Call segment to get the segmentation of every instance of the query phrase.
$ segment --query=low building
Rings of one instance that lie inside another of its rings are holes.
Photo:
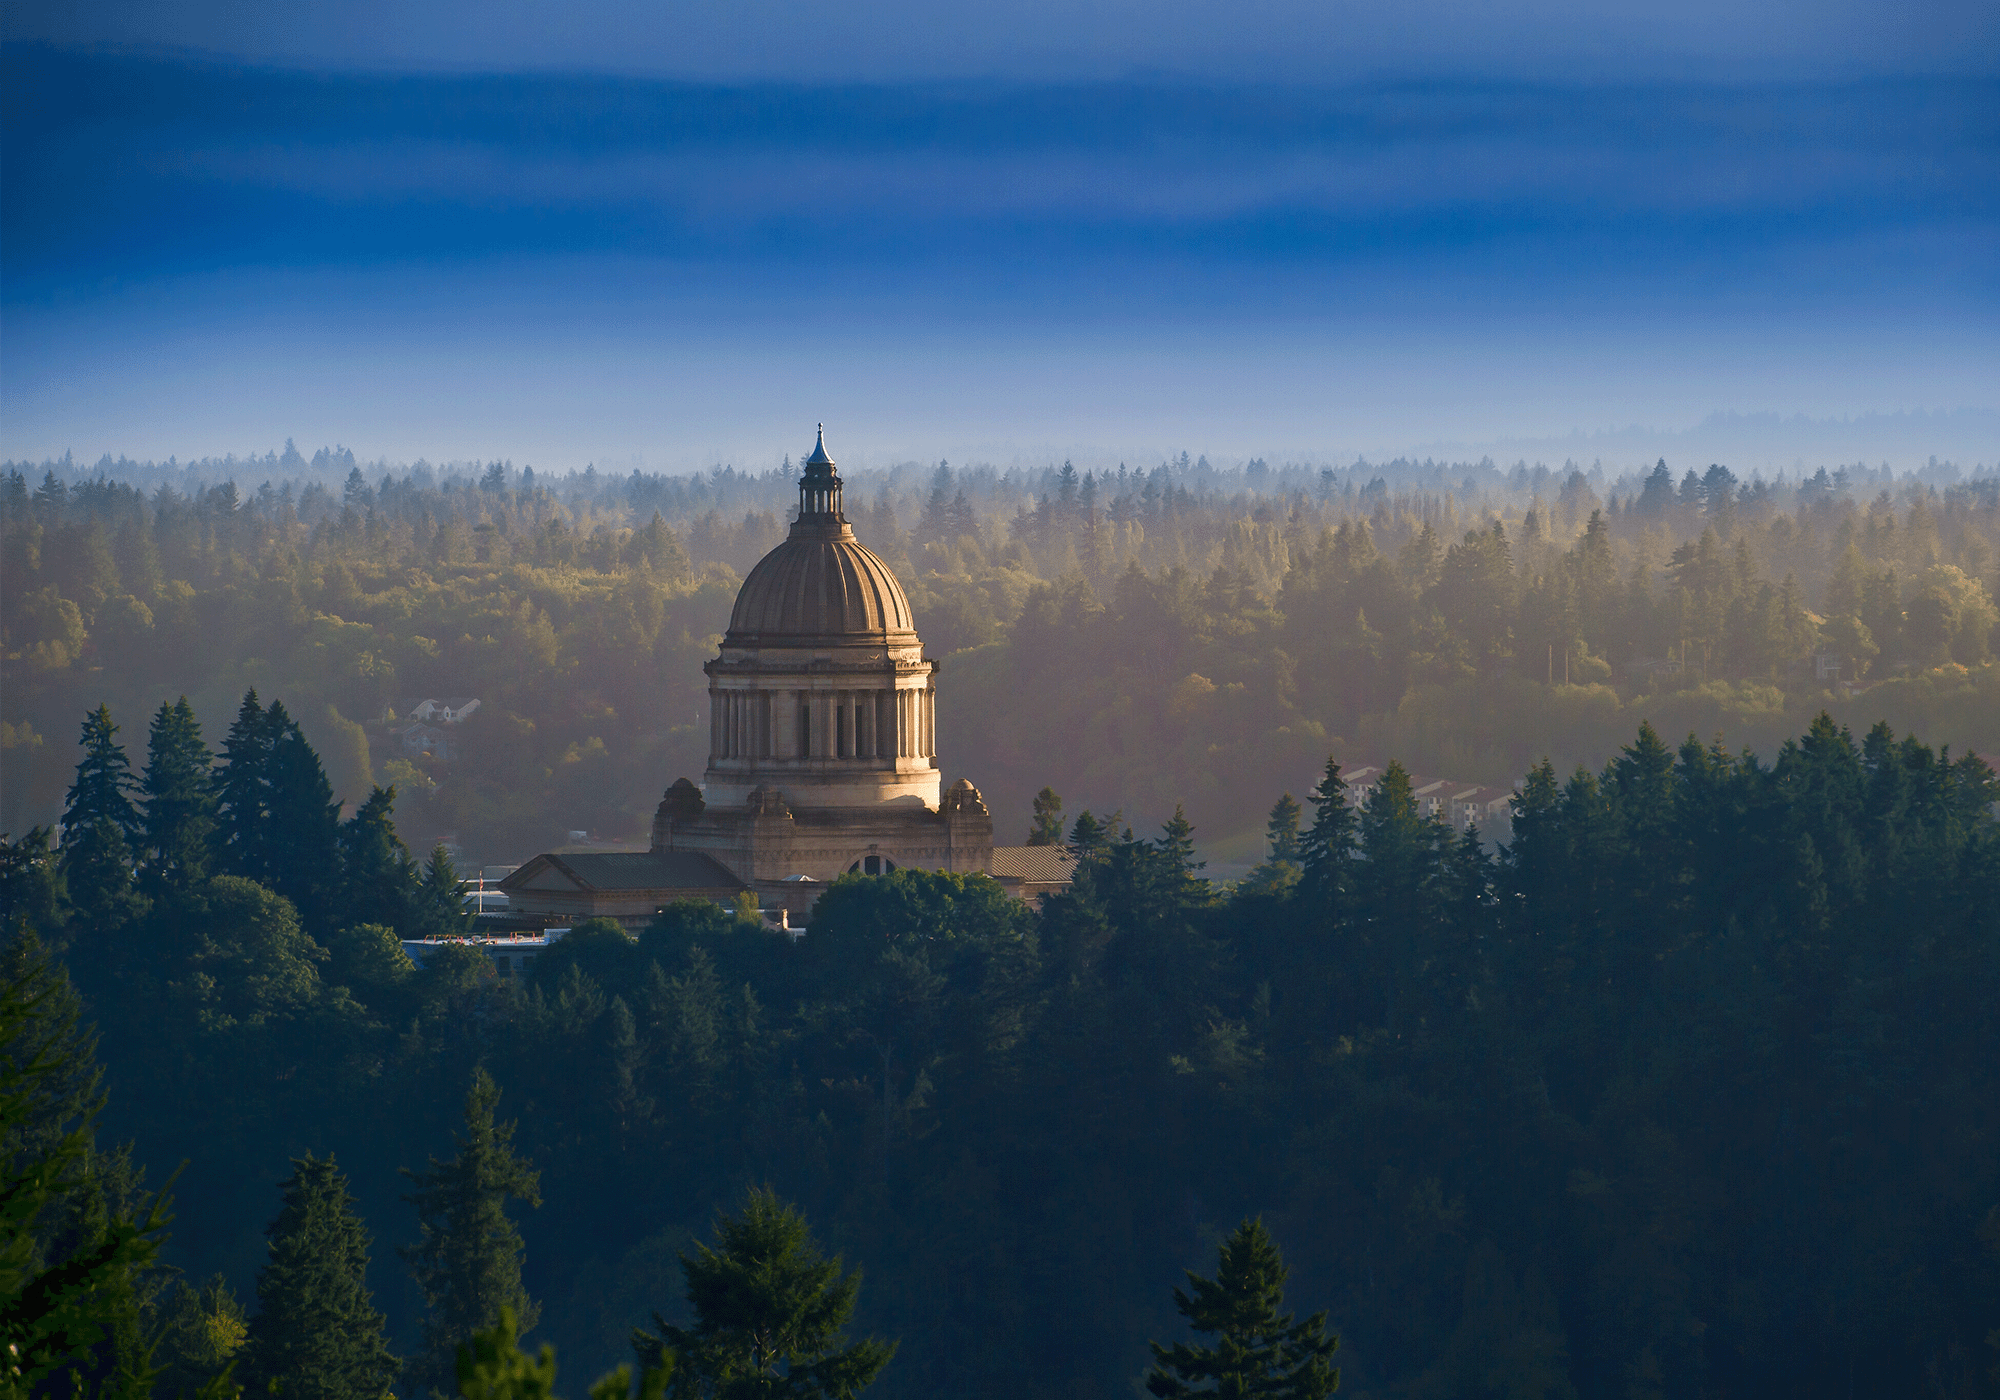
[[[540,854],[505,877],[498,885],[508,902],[508,914],[513,920],[573,923],[594,917],[612,917],[634,934],[644,929],[665,905],[684,899],[707,900],[729,908],[748,886],[712,857],[698,851],[656,851]]]
[[[1075,854],[1065,846],[994,846],[988,872],[1010,894],[1038,908],[1045,896],[1067,889],[1073,880],[1076,863]]]

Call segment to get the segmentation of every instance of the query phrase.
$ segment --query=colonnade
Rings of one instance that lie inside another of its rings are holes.
[[[887,690],[770,690],[718,689],[711,691],[711,753],[715,759],[829,758],[886,760],[935,757],[935,689],[899,689]]]

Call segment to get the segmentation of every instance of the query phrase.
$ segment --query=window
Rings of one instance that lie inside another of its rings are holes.
[[[891,859],[874,855],[869,855],[851,864],[847,873],[860,873],[870,875],[878,875],[892,872],[897,868]]]

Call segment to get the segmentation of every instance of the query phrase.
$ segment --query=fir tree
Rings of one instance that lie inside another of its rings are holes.
[[[91,930],[104,933],[134,914],[132,850],[142,831],[142,822],[129,794],[136,786],[126,754],[116,740],[117,728],[106,705],[101,705],[84,720],[80,743],[85,752],[65,801],[60,867],[71,902]]]
[[[1268,858],[1274,862],[1299,863],[1301,850],[1299,825],[1303,810],[1290,793],[1286,791],[1272,808],[1267,824]]]
[[[211,783],[212,758],[185,695],[174,704],[162,704],[151,724],[146,771],[140,784],[145,810],[141,855],[141,882],[149,894],[185,889],[202,881],[208,870],[210,841],[214,830],[215,795]]]
[[[426,1299],[425,1354],[408,1368],[420,1383],[449,1385],[459,1346],[500,1319],[502,1309],[510,1309],[524,1329],[531,1329],[540,1312],[521,1282],[522,1238],[504,1207],[511,1197],[539,1207],[539,1175],[512,1151],[514,1124],[494,1122],[499,1090],[486,1070],[476,1069],[465,1104],[466,1131],[456,1155],[446,1162],[433,1159],[425,1172],[403,1171],[416,1188],[406,1199],[417,1208],[420,1232],[418,1244],[401,1251]]]
[[[1356,826],[1354,809],[1347,800],[1347,787],[1337,762],[1329,756],[1322,779],[1307,799],[1315,809],[1313,825],[1299,838],[1299,861],[1303,870],[1301,892],[1313,913],[1322,918],[1334,917],[1349,895]]]
[[[1062,798],[1046,785],[1036,796],[1033,801],[1031,830],[1026,843],[1031,846],[1053,846],[1062,842]]]
[[[273,702],[264,719],[273,736],[269,756],[269,827],[265,843],[266,883],[295,904],[308,928],[321,929],[326,922],[337,883],[339,864],[339,802],[335,798],[319,757],[279,702]]]
[[[396,789],[376,786],[369,797],[339,829],[340,865],[342,887],[341,916],[344,924],[371,923],[397,928],[409,922],[418,881],[415,863],[395,829],[392,818]]]
[[[201,1286],[180,1282],[163,1312],[155,1358],[160,1367],[155,1394],[166,1396],[188,1396],[234,1384],[236,1363],[249,1330],[242,1307],[224,1277],[217,1273]]]
[[[1179,1343],[1169,1346],[1150,1343],[1156,1363],[1145,1379],[1148,1391],[1166,1400],[1200,1396],[1228,1397],[1232,1400],[1322,1400],[1339,1388],[1339,1370],[1331,1363],[1340,1339],[1326,1331],[1326,1312],[1317,1313],[1300,1322],[1280,1311],[1288,1271],[1261,1220],[1245,1220],[1220,1248],[1217,1275],[1212,1281],[1187,1270],[1190,1291],[1174,1290],[1175,1305],[1193,1331],[1216,1338],[1214,1344]]]
[[[365,1283],[370,1241],[343,1176],[332,1159],[308,1156],[293,1160],[294,1172],[282,1185],[283,1207],[267,1228],[269,1256],[257,1283],[259,1310],[251,1324],[244,1359],[245,1378],[258,1390],[275,1384],[289,1400],[379,1400],[399,1369],[385,1342],[383,1314],[375,1309]]]
[[[711,1400],[848,1400],[872,1383],[895,1354],[897,1344],[872,1337],[843,1346],[861,1280],[858,1272],[842,1275],[842,1259],[822,1257],[802,1216],[767,1188],[750,1192],[740,1215],[717,1220],[715,1247],[698,1243],[693,1254],[679,1256],[694,1322],[688,1329],[670,1325],[654,1313],[655,1334],[636,1329],[632,1343],[643,1365],[651,1370],[676,1365],[676,1393]]]
[[[412,937],[430,939],[462,937],[469,932],[474,915],[466,909],[460,879],[446,849],[440,845],[433,848],[413,895],[409,926]]]
[[[47,932],[55,928],[62,889],[57,858],[50,848],[51,830],[46,826],[36,826],[16,842],[0,833],[0,938],[12,937],[24,928]]]
[[[1196,873],[1206,865],[1195,859],[1194,827],[1186,816],[1183,804],[1177,803],[1173,817],[1163,826],[1161,836],[1153,844],[1157,870],[1163,893],[1181,905],[1200,905],[1212,902],[1213,892],[1209,882]]]
[[[163,1196],[140,1196],[122,1154],[94,1154],[95,1120],[103,1105],[76,999],[65,977],[31,935],[10,944],[0,975],[0,1394],[99,1392],[137,1397],[149,1393],[153,1367],[138,1334],[139,1313],[169,1215]]]
[[[247,692],[223,744],[222,763],[216,768],[213,780],[217,805],[213,836],[216,871],[264,882],[268,877],[267,839],[268,835],[271,735],[267,718],[254,689]]]

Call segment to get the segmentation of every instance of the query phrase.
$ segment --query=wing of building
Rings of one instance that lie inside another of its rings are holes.
[[[756,893],[760,906],[805,922],[821,889],[844,874],[886,874],[903,867],[990,874],[1031,900],[1068,883],[1068,867],[1055,856],[1029,866],[1006,854],[996,869],[992,819],[977,788],[966,779],[944,789],[936,760],[937,663],[924,655],[906,594],[886,564],[857,539],[842,510],[842,485],[822,435],[803,464],[797,515],[787,539],[755,565],[742,584],[718,655],[706,665],[711,705],[711,753],[701,786],[683,776],[669,787],[653,821],[650,851],[598,856],[541,856],[502,883],[513,909],[528,915],[611,916],[637,927],[673,898],[722,898],[713,871]],[[617,874],[592,875],[577,864],[584,859],[627,861]],[[700,857],[700,868],[674,863],[677,857]]]

